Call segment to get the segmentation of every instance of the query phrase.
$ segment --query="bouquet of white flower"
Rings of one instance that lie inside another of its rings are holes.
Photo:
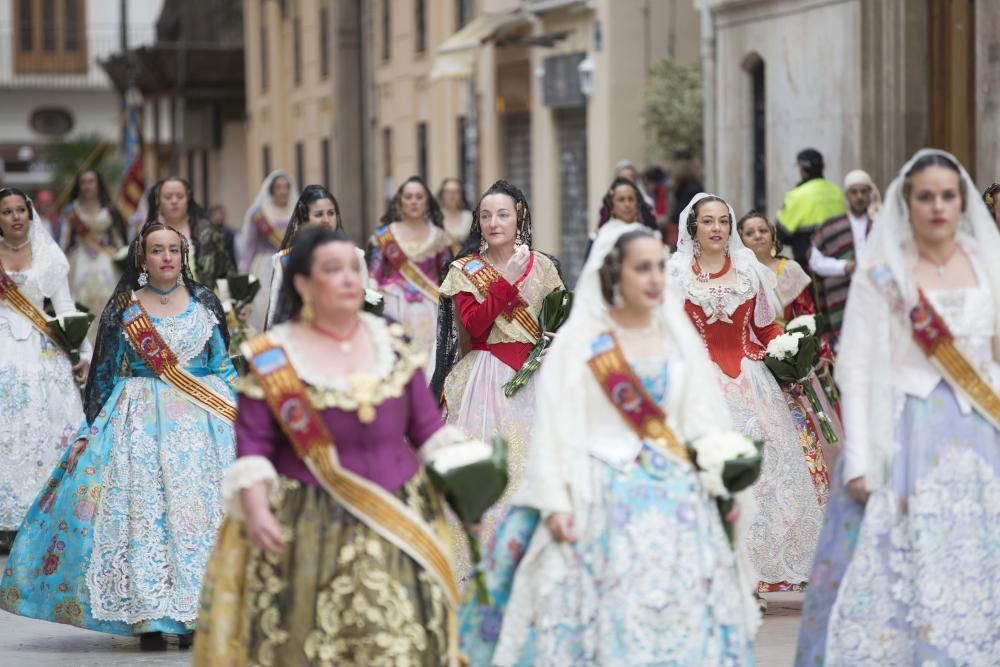
[[[735,546],[733,528],[725,519],[733,507],[734,501],[733,494],[746,489],[759,477],[761,471],[763,442],[754,441],[741,434],[733,432],[702,436],[688,447],[694,463],[698,469],[698,476],[704,489],[716,500],[726,533],[732,546]]]
[[[364,311],[376,315],[381,315],[384,310],[384,299],[381,293],[375,290],[365,288],[363,308]]]
[[[474,583],[479,604],[491,604],[485,577],[479,565],[481,558],[481,546],[477,536],[473,532],[472,527],[481,522],[486,511],[500,499],[508,483],[507,443],[501,436],[495,436],[491,445],[474,440],[448,445],[431,456],[426,466],[429,479],[443,495],[465,529],[474,566]]]
[[[48,320],[49,330],[52,336],[68,354],[74,366],[80,362],[80,349],[85,339],[90,326],[96,317],[91,313],[87,312],[72,311]]]
[[[239,274],[216,280],[216,293],[220,300],[227,319],[227,323],[230,333],[230,358],[239,374],[243,376],[247,371],[246,363],[240,351],[240,346],[256,333],[239,314],[253,301],[262,286],[257,277],[251,274]]]
[[[808,315],[794,319],[789,323],[785,333],[772,340],[767,346],[765,363],[780,384],[800,388],[807,398],[813,411],[817,418],[824,437],[830,444],[840,441],[829,418],[825,413],[808,378],[819,360],[820,341],[815,335],[816,327],[815,319]]]

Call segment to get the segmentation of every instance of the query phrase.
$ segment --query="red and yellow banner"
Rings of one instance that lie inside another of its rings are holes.
[[[650,396],[632,370],[613,333],[605,331],[592,344],[592,356],[588,363],[601,388],[626,423],[641,440],[656,445],[683,461],[690,462],[690,454],[667,424],[667,415]]]
[[[399,245],[388,225],[376,231],[375,238],[381,252],[386,259],[412,286],[427,298],[437,303],[439,299],[439,287],[437,283],[426,275],[406,254]]]
[[[984,380],[972,364],[957,347],[954,337],[943,318],[937,312],[921,290],[918,294],[918,303],[910,312],[912,337],[919,347],[952,388],[967,398],[975,409],[997,429],[1000,430],[1000,397],[994,391],[988,382]]]
[[[454,265],[460,268],[484,298],[488,294],[492,285],[504,279],[496,269],[484,259],[478,256],[468,256],[455,261]],[[536,342],[541,339],[542,333],[539,328],[537,320],[531,316],[526,302],[519,296],[517,302],[500,314],[507,320],[517,324]],[[533,255],[525,272],[525,276],[530,272],[533,265],[534,258]]]
[[[179,366],[178,359],[159,334],[142,305],[132,293],[121,295],[119,304],[122,309],[121,320],[125,334],[133,348],[157,377],[181,393],[192,402],[231,424],[235,422],[237,413],[235,404],[229,399],[220,395]]]

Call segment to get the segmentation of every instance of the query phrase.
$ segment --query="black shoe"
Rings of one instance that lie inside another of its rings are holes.
[[[0,531],[0,555],[5,555],[9,554],[17,533],[16,531]]]
[[[178,648],[182,650],[191,648],[193,644],[195,636],[195,632],[189,632],[191,633],[181,634],[177,635],[178,643]]]
[[[140,641],[140,647],[141,651],[166,651],[167,645],[165,640],[160,632],[151,632],[149,633],[143,633],[139,635]]]

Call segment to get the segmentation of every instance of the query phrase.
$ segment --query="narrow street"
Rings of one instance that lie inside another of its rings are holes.
[[[190,664],[190,651],[178,651],[175,643],[171,643],[165,653],[140,653],[137,639],[107,635],[62,625],[27,619],[0,611],[0,665],[7,667],[113,667],[137,665],[161,665],[178,666]],[[755,644],[759,667],[790,667],[793,658],[801,604],[801,594],[775,594],[769,596],[769,610]],[[6,561],[5,557],[0,560],[0,570]]]

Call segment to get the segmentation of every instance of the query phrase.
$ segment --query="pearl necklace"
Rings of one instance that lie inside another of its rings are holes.
[[[30,238],[19,244],[15,245],[3,238],[0,238],[0,242],[4,245],[9,248],[14,252],[18,252],[28,246],[31,242]]]

